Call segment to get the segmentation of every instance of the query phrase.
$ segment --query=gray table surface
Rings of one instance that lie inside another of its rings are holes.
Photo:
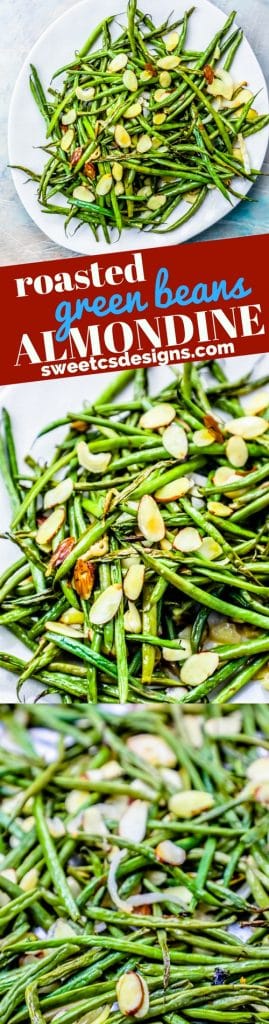
[[[68,251],[57,246],[47,238],[31,220],[18,199],[7,163],[7,116],[12,91],[22,64],[33,45],[49,24],[75,4],[73,0],[1,0],[1,17],[2,27],[1,36],[0,89],[0,193],[1,215],[0,240],[0,264],[2,265],[68,256]],[[220,223],[199,236],[200,239],[224,238],[269,232],[269,189],[268,180],[265,176],[255,187],[252,194],[259,202],[251,204],[241,204]],[[218,5],[227,15],[235,5],[238,13],[237,21],[241,23],[269,83],[269,0],[235,0],[234,6],[230,0],[218,0]],[[264,170],[269,171],[269,156]],[[171,9],[179,6],[171,0]]]

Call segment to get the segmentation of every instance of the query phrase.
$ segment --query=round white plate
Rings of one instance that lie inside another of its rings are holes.
[[[45,131],[44,122],[31,95],[29,87],[29,63],[36,65],[45,90],[49,87],[51,78],[56,69],[71,60],[75,50],[79,50],[98,21],[98,11],[92,0],[83,0],[53,23],[40,38],[31,51],[19,75],[11,101],[9,119],[9,160],[11,165],[19,164],[31,168],[38,173],[43,169],[45,156],[40,147],[45,143]],[[73,220],[65,234],[63,216],[43,213],[38,203],[36,182],[27,181],[24,173],[14,169],[12,173],[15,186],[22,203],[30,216],[46,235],[58,245],[82,254],[99,254],[108,247],[100,234],[100,243],[96,242],[88,226],[83,224],[76,233],[77,220]],[[144,233],[134,229],[124,230],[119,240],[112,244],[111,251],[123,251],[179,243],[197,235],[218,221],[231,211],[231,204],[215,189],[210,192],[201,208],[190,220],[170,234],[158,235],[154,232]],[[235,58],[232,70],[235,81],[247,81],[256,96],[255,106],[259,113],[268,113],[269,104],[266,83],[260,66],[248,42],[244,38]],[[195,11],[190,20],[187,47],[203,49],[225,21],[225,15],[210,0],[195,0]],[[269,131],[268,127],[248,139],[248,148],[251,164],[258,171],[263,163],[268,143]],[[152,15],[156,23],[161,23],[170,8],[170,0],[164,12],[163,0],[143,1],[143,5]],[[103,19],[112,13],[119,14],[119,23],[123,24],[124,18],[122,12],[125,7],[119,0],[102,0],[100,13]],[[241,182],[239,191],[246,194],[251,186],[249,181]],[[64,203],[63,198],[54,197],[57,202]],[[235,207],[239,201],[233,198],[232,202]],[[189,6],[185,0],[182,10]],[[176,220],[176,210],[171,219]]]
[[[32,383],[8,386],[0,390],[0,407],[6,407],[11,417],[19,465],[23,472],[28,472],[23,460],[26,453],[31,451],[32,455],[43,463],[51,458],[56,444],[65,436],[66,427],[62,427],[38,440],[34,443],[36,437],[49,420],[65,417],[67,411],[79,411],[85,403],[90,404],[94,388],[95,400],[113,378],[114,374],[100,374],[94,380],[78,378]],[[231,380],[235,380],[253,369],[255,377],[260,377],[269,373],[269,356],[254,356],[238,357],[222,361],[225,371]],[[235,698],[235,702],[244,703],[269,703],[269,694],[258,681],[252,681]],[[30,652],[8,631],[0,627],[0,650],[5,651],[27,660]],[[0,669],[0,702],[16,703],[16,677],[6,670]],[[171,369],[161,366],[150,370],[149,379],[151,393],[156,394],[163,387],[171,381]],[[7,540],[0,539],[0,557],[1,573],[10,564],[21,556],[14,544]],[[0,476],[1,534],[9,530],[11,517],[8,498]],[[27,680],[20,692],[20,699],[29,703],[40,696],[43,691],[43,686],[34,680]],[[51,694],[45,698],[48,702],[62,700],[55,695]],[[131,386],[125,391],[124,398],[131,397]]]

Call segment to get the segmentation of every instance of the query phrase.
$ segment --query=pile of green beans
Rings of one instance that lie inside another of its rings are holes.
[[[268,793],[262,796],[262,774],[256,788],[249,782],[261,753],[268,779],[269,713],[267,707],[242,705],[240,711],[224,706],[220,717],[214,707],[125,709],[119,717],[105,708],[74,708],[36,706],[20,708],[1,708],[0,787],[0,1024],[92,1024],[96,1021],[122,1024],[125,1018],[117,1003],[117,979],[131,972],[142,977],[149,993],[149,1007],[144,1019],[167,1024],[212,1021],[216,1024],[259,1024],[269,1020],[268,935],[269,878],[268,857]],[[171,809],[171,802],[185,793],[206,798],[212,807],[189,817]],[[147,806],[143,840],[136,841],[134,824],[131,838],[127,839],[123,815],[138,813]],[[122,851],[117,868],[117,892],[126,909],[119,909],[112,898],[109,880],[114,851]],[[145,900],[136,911],[125,904],[140,893]],[[172,864],[180,849],[182,867]]]
[[[38,185],[38,201],[44,213],[64,216],[65,230],[73,220],[77,228],[86,223],[97,241],[100,230],[107,243],[115,240],[125,227],[160,233],[175,230],[194,215],[204,202],[211,188],[216,189],[231,203],[234,198],[246,198],[240,191],[240,182],[254,182],[259,172],[250,166],[246,148],[247,138],[266,127],[269,117],[255,111],[253,94],[234,81],[228,102],[220,88],[221,106],[216,105],[209,86],[221,70],[228,76],[243,36],[241,29],[233,27],[236,11],[231,13],[203,51],[188,49],[188,30],[191,17],[195,20],[195,8],[188,9],[177,21],[167,20],[157,28],[151,16],[140,11],[135,0],[129,0],[126,26],[119,33],[117,19],[112,16],[100,22],[82,48],[66,66],[55,71],[51,85],[45,93],[36,68],[31,65],[30,86],[32,95],[45,122],[46,140],[43,149],[47,157],[41,174],[20,166]],[[61,84],[57,89],[54,82],[59,76]],[[114,35],[114,21],[118,35]]]
[[[213,697],[218,704],[230,701],[247,683],[263,673],[268,684],[269,636],[269,557],[268,488],[269,406],[252,423],[264,432],[243,445],[246,451],[244,468],[235,471],[229,461],[228,421],[242,422],[244,397],[256,401],[263,386],[266,400],[267,377],[254,380],[249,374],[232,383],[218,361],[206,364],[186,365],[181,374],[175,375],[159,395],[151,397],[145,370],[118,373],[96,402],[47,425],[42,431],[42,437],[67,425],[49,462],[44,466],[31,455],[26,456],[26,475],[18,465],[10,416],[3,410],[0,455],[0,469],[9,494],[14,515],[8,536],[20,550],[20,556],[0,577],[0,622],[31,651],[26,661],[8,652],[0,653],[0,666],[18,676],[18,699],[25,679],[38,679],[43,692],[57,692],[66,701],[167,701],[188,703]],[[144,417],[164,410],[174,417],[172,426],[181,431],[186,443],[186,455],[178,459],[167,452],[166,431],[142,427]],[[50,523],[51,509],[47,509],[46,499],[59,485],[59,475],[70,496],[60,498],[62,521],[50,543],[39,545],[40,523]],[[143,533],[140,514],[146,498],[160,518],[164,539],[156,543]],[[186,662],[213,646],[217,661],[201,682],[195,659],[186,678]],[[97,602],[115,592],[122,595],[116,607],[97,622],[93,613]],[[130,598],[125,576],[134,561],[143,579],[137,597]],[[80,465],[80,446],[90,459],[111,457],[109,464],[97,473]],[[178,549],[176,538],[190,535],[198,539],[198,550]],[[90,591],[84,590],[84,572],[92,577]],[[178,496],[183,481],[189,492]]]

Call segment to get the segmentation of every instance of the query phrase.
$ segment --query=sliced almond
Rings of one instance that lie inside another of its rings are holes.
[[[140,977],[136,972],[130,971],[121,976],[116,985],[116,993],[120,1011],[124,1015],[135,1015],[142,1005],[144,993]]]
[[[143,588],[145,575],[145,568],[143,564],[135,564],[130,566],[124,579],[123,586],[124,594],[130,601],[135,602],[139,597]]]
[[[77,609],[70,607],[63,614],[60,619],[60,621],[67,625],[82,625],[84,621],[84,613]]]
[[[95,566],[84,558],[78,558],[75,564],[72,581],[72,585],[77,594],[84,600],[89,600],[93,589],[95,578]]]
[[[69,148],[70,149],[74,139],[74,130],[71,126],[63,135],[60,144],[60,148],[61,148],[63,152],[68,152]]]
[[[209,537],[204,539],[199,549],[199,556],[208,561],[212,561],[218,558],[222,555],[222,549],[219,543],[211,538]]]
[[[167,56],[160,58],[157,62],[157,66],[163,70],[167,70],[168,71],[176,69],[179,66],[180,62],[180,57],[176,55],[170,55],[172,56],[167,55]]]
[[[248,778],[256,782],[269,782],[269,756],[260,756],[260,757],[251,762],[247,769],[246,773]]]
[[[101,592],[91,609],[90,614],[90,618],[93,625],[102,625],[114,618],[119,608],[122,597],[122,587],[120,583],[116,583],[111,585]]]
[[[131,633],[138,634],[142,632],[142,620],[139,612],[135,604],[129,601],[128,604],[128,609],[124,615],[124,626],[126,631]]]
[[[191,790],[181,791],[172,795],[169,801],[169,810],[173,812],[177,817],[185,819],[190,819],[200,814],[214,806],[214,798],[210,793],[203,791],[193,789]]]
[[[85,102],[91,101],[94,98],[95,94],[95,89],[92,87],[87,88],[89,89],[84,89],[77,85],[76,90],[76,96],[80,101]]]
[[[173,543],[173,547],[182,552],[187,553],[198,550],[201,546],[202,542],[202,539],[197,529],[190,527],[186,527],[178,532],[175,538]]]
[[[39,547],[47,546],[63,525],[65,521],[66,515],[65,509],[61,507],[55,509],[41,525],[37,531],[35,540]]]
[[[162,443],[168,453],[176,459],[183,461],[186,457],[188,450],[188,439],[185,430],[178,423],[174,421],[167,426],[162,436]]]
[[[147,983],[144,978],[140,975],[140,979],[143,991],[143,999],[140,1008],[136,1011],[135,1016],[138,1018],[143,1018],[147,1016],[149,1009],[150,1002],[149,997],[149,991]]]
[[[239,436],[246,440],[251,440],[263,435],[269,428],[269,422],[264,419],[264,418],[256,416],[244,416],[230,421],[226,423],[226,429],[229,434]]]
[[[180,866],[185,862],[186,858],[186,854],[185,850],[170,840],[164,840],[160,842],[156,848],[155,852],[158,860],[164,863],[174,866]]]
[[[193,436],[193,440],[194,444],[198,447],[207,447],[215,443],[216,439],[214,432],[209,429],[205,428],[201,428],[201,429],[194,432]]]
[[[55,506],[60,505],[66,502],[70,497],[73,492],[73,483],[72,479],[67,477],[53,488],[46,492],[44,499],[44,509],[46,510]]]
[[[179,33],[176,31],[172,31],[167,37],[166,41],[165,39],[165,44],[167,52],[169,53],[173,51],[177,48],[179,41]]]
[[[204,722],[204,732],[212,738],[231,737],[240,734],[242,727],[242,716],[239,710],[226,716],[222,716],[210,719]]]
[[[62,117],[62,123],[64,126],[68,126],[73,124],[76,120],[77,116],[77,113],[75,109],[69,109]]]
[[[177,500],[182,497],[191,489],[193,485],[191,480],[187,477],[184,476],[174,480],[160,488],[155,492],[155,497],[158,502],[162,502],[167,503],[171,501]]]
[[[136,102],[136,103],[131,104],[124,113],[124,117],[129,119],[133,119],[136,118],[141,115],[142,111],[142,106],[140,102]]]
[[[153,195],[148,199],[147,206],[149,210],[155,211],[159,210],[163,206],[164,206],[166,202],[166,198],[164,194],[160,194],[156,195]]]
[[[84,440],[77,443],[76,449],[79,465],[81,466],[90,472],[96,474],[100,474],[105,473],[111,461],[112,457],[110,453],[103,452],[97,453],[92,453]]]
[[[96,805],[94,806],[85,808],[83,812],[82,819],[82,823],[83,831],[89,834],[93,835],[106,836],[108,831],[101,812],[100,808]],[[85,792],[83,797],[85,798]]]
[[[122,70],[126,67],[128,61],[128,57],[126,53],[122,52],[114,57],[110,62],[107,69],[109,72],[116,73]]]
[[[165,534],[165,525],[157,504],[151,495],[144,495],[139,504],[137,520],[139,528],[145,539],[152,543],[156,543],[164,538]]]
[[[219,656],[213,651],[207,651],[196,654],[193,654],[184,664],[181,670],[181,681],[186,684],[191,685],[197,685],[202,683],[207,680],[210,676],[214,674],[218,667],[219,663]]]
[[[137,144],[137,152],[141,154],[145,153],[151,149],[152,147],[152,142],[150,136],[146,134],[144,134],[139,137]]]
[[[38,868],[34,867],[25,873],[26,874],[21,878],[20,882],[20,886],[24,892],[30,892],[36,888],[38,884],[39,878],[37,869]]]
[[[45,628],[49,631],[59,635],[78,639],[83,637],[83,630],[77,625],[67,625],[61,622],[62,621],[56,622],[47,620],[45,624]]]
[[[157,103],[161,103],[165,104],[166,100],[170,97],[170,92],[162,88],[157,88],[159,89],[156,89],[154,94],[154,98]]]
[[[119,833],[120,837],[131,842],[141,843],[145,837],[147,828],[148,810],[149,807],[148,802],[140,799],[134,799],[128,806],[121,818],[119,825]]]
[[[258,391],[251,396],[251,399],[248,400],[246,410],[248,415],[256,415],[261,412],[268,408],[269,404],[269,391]]]
[[[161,71],[159,77],[160,86],[165,89],[169,88],[171,84],[172,79],[170,73],[167,71]]]
[[[230,464],[236,468],[241,468],[245,465],[248,460],[249,455],[248,450],[246,443],[242,437],[234,435],[230,437],[226,445],[226,454]]]
[[[128,69],[127,68],[123,75],[123,83],[126,89],[131,92],[135,92],[137,90],[138,86],[138,81],[136,75],[132,70]]]
[[[127,742],[127,748],[137,756],[148,762],[155,767],[162,767],[173,768],[178,760],[174,752],[165,740],[157,735],[149,733],[141,733],[128,737]]]
[[[112,166],[112,175],[116,182],[120,182],[122,180],[123,174],[123,168],[121,164],[119,162],[115,161]]]
[[[208,85],[207,91],[214,97],[222,97],[229,101],[232,100],[233,93],[234,89],[234,83],[232,78],[230,74],[224,68],[219,68],[214,71],[214,75],[212,83]]]
[[[233,472],[229,466],[220,466],[214,474],[213,479],[214,484],[218,487],[226,484],[227,483],[233,483],[241,479],[237,474]]]
[[[162,656],[165,661],[169,663],[175,663],[184,660],[186,657],[186,653],[180,646],[177,650],[176,648],[165,647],[165,644],[162,650]]]
[[[113,185],[113,176],[109,173],[104,173],[99,179],[96,186],[96,196],[105,196],[110,192]]]
[[[154,115],[153,116],[153,124],[157,126],[159,126],[164,123],[166,119],[166,114],[163,112],[161,112]]]
[[[208,511],[214,516],[222,518],[228,518],[232,513],[232,508],[225,504],[221,502],[213,501],[208,501]]]
[[[162,892],[165,894],[166,900],[173,902],[178,903],[186,909],[192,901],[192,894],[189,889],[185,886],[170,886]]]
[[[217,622],[214,621],[210,623],[209,635],[210,641],[220,644],[239,644],[242,640],[242,633],[236,625],[236,624],[229,621],[221,617]]]
[[[247,103],[253,98],[253,94],[250,90],[246,89],[240,89],[238,93],[230,100],[225,100],[225,106],[229,109],[238,109]]]
[[[117,124],[115,128],[114,135],[115,141],[117,145],[121,148],[127,148],[131,146],[132,142],[131,138],[129,134],[121,124]]]
[[[95,198],[94,192],[85,185],[81,185],[76,187],[73,191],[73,198],[81,202],[86,202],[90,203],[94,202]]]

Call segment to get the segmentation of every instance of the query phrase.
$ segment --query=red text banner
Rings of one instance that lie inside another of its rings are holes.
[[[268,352],[269,324],[267,271],[269,252],[269,235],[214,242],[196,242],[191,244],[114,254],[112,248],[98,258],[78,257],[0,268],[2,304],[1,385],[139,368],[161,364],[171,365],[193,360],[197,361]]]

